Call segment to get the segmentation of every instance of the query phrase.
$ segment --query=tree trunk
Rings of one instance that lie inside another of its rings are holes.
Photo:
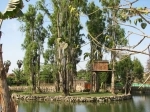
[[[111,61],[113,61],[112,64],[113,62],[112,67],[112,71],[111,84],[111,93],[114,94],[115,92],[115,75],[114,71],[115,73],[114,69],[115,71],[114,66],[114,59]]]
[[[66,67],[66,64],[68,64],[68,57],[65,56],[64,66],[64,70],[63,75],[64,76],[63,79],[63,92],[65,96],[68,96],[69,94],[69,71]],[[67,61],[67,62],[66,63],[66,61]]]
[[[32,59],[33,60],[31,66],[32,64],[31,71],[31,75],[32,77],[31,76],[32,80],[32,93],[36,93],[36,78],[35,65],[35,61],[36,60]]]
[[[100,86],[100,78],[98,72],[96,75],[96,92],[99,92]]]
[[[37,88],[39,92],[42,92],[40,88],[40,49],[39,51],[37,60],[38,64],[37,79]]]
[[[8,85],[7,86],[6,75],[6,69],[4,68],[2,54],[2,44],[0,44],[0,101],[1,109],[0,111],[3,112],[17,112],[17,106],[13,100],[12,100]]]
[[[32,93],[36,93],[36,84],[35,73],[32,73]]]
[[[38,77],[37,83],[37,87],[40,88],[40,54],[39,52],[38,59],[38,68],[37,79]]]
[[[90,93],[94,92],[93,91],[93,72],[91,72],[90,77]]]
[[[72,53],[71,59],[72,67],[70,73],[71,71],[70,78],[70,91],[73,92],[75,91],[75,85],[74,80],[77,75],[76,70],[76,60],[74,54]]]
[[[56,92],[60,92],[60,80],[59,75],[60,77],[59,73],[56,73],[56,81],[55,82]]]
[[[116,56],[116,52],[114,51],[111,52],[111,56],[112,60],[111,58],[112,62],[112,72],[111,85],[111,91],[113,95],[115,92],[115,64]],[[112,48],[116,48],[116,42],[115,44],[116,34],[115,29],[112,29],[112,40],[113,44]],[[112,11],[112,27],[113,25],[116,29],[115,25],[116,27],[116,20],[115,13],[116,12]]]

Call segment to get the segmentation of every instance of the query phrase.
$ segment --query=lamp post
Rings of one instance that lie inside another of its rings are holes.
[[[11,64],[12,63],[8,60],[4,62],[4,64],[5,72],[8,73],[9,67]]]

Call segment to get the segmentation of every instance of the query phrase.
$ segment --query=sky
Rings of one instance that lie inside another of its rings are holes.
[[[21,32],[20,32],[19,28],[21,24],[16,20],[18,19],[9,19],[4,21],[2,25],[1,30],[3,32],[2,35],[0,42],[1,43],[3,44],[3,59],[4,61],[9,60],[11,61],[11,65],[10,68],[9,73],[11,73],[13,69],[18,67],[16,63],[17,63],[17,60],[23,60],[24,55],[25,51],[22,50],[21,45],[23,43],[24,39],[24,34]],[[134,45],[140,41],[143,38],[136,35],[132,35],[128,38],[129,40],[129,44],[130,46]],[[146,62],[149,57],[149,56],[141,54],[140,54],[132,56],[132,58],[137,57],[141,62],[144,67],[146,66]],[[135,6],[140,7],[146,7],[150,8],[150,1],[148,0],[139,0],[139,2],[135,4]],[[150,39],[146,39],[134,50],[142,50],[147,47],[150,43]],[[85,69],[86,63],[87,61],[83,60],[83,55],[79,58],[81,58],[81,62],[77,65],[77,69]],[[2,0],[0,4],[0,10],[2,13],[5,9],[9,0]],[[83,27],[84,25],[84,30],[81,31],[87,35],[85,23],[87,19],[87,17],[83,15],[81,15],[81,20]],[[26,12],[28,5],[29,4],[35,4],[35,1],[37,0],[30,0],[30,2],[27,2],[24,0],[24,5],[23,12]],[[141,33],[140,32],[132,28],[123,26],[121,27],[125,28],[126,34],[127,36],[129,30],[137,33]],[[89,44],[83,47],[82,46],[83,53],[88,52],[90,52],[90,48]],[[143,30],[142,30],[144,33],[150,36],[150,25],[149,25]],[[104,59],[110,59],[110,56],[106,54],[104,57]],[[91,1],[95,1],[97,5],[98,4],[99,4],[98,0],[89,0]],[[140,28],[140,26],[138,23],[138,27]],[[86,38],[84,39],[87,41],[88,41]],[[42,59],[41,64],[43,61]],[[149,50],[145,51],[148,52],[148,51]],[[132,1],[134,0],[129,0]],[[45,45],[46,47],[46,42]]]

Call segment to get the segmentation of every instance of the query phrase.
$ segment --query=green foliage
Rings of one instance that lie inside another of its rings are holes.
[[[15,78],[16,77],[12,77],[10,76],[6,78],[7,83],[9,86],[16,85]]]
[[[77,74],[77,79],[84,79],[88,81],[90,80],[90,72],[87,71],[83,69],[82,69],[78,71]]]
[[[141,23],[141,28],[144,29],[146,28],[147,24],[148,23],[143,22],[143,19],[142,18],[138,18],[134,20],[134,24],[137,25],[138,22]]]
[[[32,5],[29,5],[27,12],[25,13],[23,17],[19,18],[19,21],[22,22],[21,31],[24,32],[25,32],[25,36],[24,43],[22,45],[23,49],[25,49],[26,50],[24,60],[24,68],[25,74],[27,74],[29,75],[33,69],[38,70],[38,68],[33,68],[33,59],[37,61],[35,62],[38,62],[37,57],[40,56],[43,51],[44,47],[43,46],[45,38],[47,38],[49,34],[48,34],[47,30],[43,27],[43,14],[39,12],[38,11],[36,7]]]
[[[144,30],[146,28],[147,24],[148,23],[141,23],[141,26]]]
[[[102,83],[106,83],[108,78],[108,73],[106,72],[102,72],[98,74],[100,77],[100,82]]]
[[[23,43],[22,46],[25,51],[25,54],[23,62],[24,71],[27,76],[30,76],[29,84],[32,84],[32,88],[33,92],[36,92],[36,85],[38,84],[39,87],[39,83],[40,67],[40,61],[41,55],[43,52],[44,48],[43,46],[45,39],[46,38],[50,35],[49,34],[44,26],[44,16],[38,9],[38,7],[31,5],[29,5],[28,8],[27,12],[25,13],[23,17],[19,18],[19,20],[22,24],[21,28],[19,29],[23,32],[25,32],[25,38]]]
[[[18,17],[23,16],[23,14],[21,10],[23,7],[23,1],[21,0],[10,0],[8,4],[4,13],[0,12],[0,19],[3,19],[4,20],[9,18],[10,19]]]
[[[103,5],[112,7],[117,6],[119,5],[120,1],[121,0],[99,0],[102,4]]]
[[[75,75],[76,75],[76,64],[78,63],[76,60],[81,54],[82,53],[81,46],[84,42],[84,40],[82,38],[83,34],[80,33],[82,27],[80,23],[79,13],[83,8],[86,4],[86,1],[84,0],[79,1],[75,0],[73,1],[59,0],[59,2],[55,1],[57,0],[52,0],[53,10],[52,12],[50,11],[48,5],[47,7],[46,2],[45,0],[41,0],[36,4],[40,7],[38,8],[45,13],[49,19],[51,23],[49,27],[48,28],[51,35],[48,39],[48,48],[44,54],[45,62],[46,63],[50,62],[51,58],[53,58],[56,65],[55,64],[55,68],[57,68],[57,73],[54,75],[59,75],[57,74],[62,73],[62,78],[66,77],[70,77],[68,76],[69,74],[71,78],[72,77]],[[67,85],[68,82],[69,84],[68,80],[63,79]],[[56,79],[57,82],[60,79]],[[59,76],[56,77],[59,78]],[[68,87],[67,91],[69,89]],[[59,39],[59,43],[58,41]]]
[[[122,57],[123,60],[116,63],[115,70],[117,72],[115,72],[117,76],[117,78],[122,79],[120,80],[124,83],[122,84],[125,84],[127,75],[132,75],[129,73],[133,70],[133,66],[132,61],[130,57],[128,57],[124,59]]]
[[[140,80],[143,78],[144,68],[141,63],[137,58],[134,58],[133,63],[133,73],[135,77],[136,78]]]
[[[120,25],[113,26],[109,25],[109,28],[107,34],[106,32],[106,36],[105,39],[108,39],[104,41],[107,41],[105,42],[105,46],[110,47],[108,48],[112,48],[115,44],[115,46],[120,45],[125,45],[123,46],[127,45],[127,41],[128,42],[126,38],[125,37],[125,33],[124,29],[119,26]],[[112,37],[113,32],[115,32],[115,38]]]
[[[103,15],[102,10],[98,9],[100,8],[93,3],[95,2],[90,2],[92,3],[89,3],[87,7],[85,12],[84,13],[88,14],[88,19],[89,19],[86,23],[88,30],[88,32],[91,34],[88,34],[88,39],[90,40],[91,48],[90,58],[94,60],[98,60],[96,59],[101,60],[102,58],[102,50],[103,52],[102,46],[104,45],[105,41],[104,35],[103,35],[104,33],[103,32],[105,28],[105,19]],[[84,57],[85,57],[89,56],[87,54],[89,53],[86,53]],[[96,44],[98,42],[101,44]],[[97,42],[94,41],[96,40]],[[92,34],[92,38],[91,36]],[[94,12],[95,11],[97,12]]]
[[[49,64],[45,65],[44,64],[41,68],[40,73],[40,81],[42,82],[49,83],[53,83],[55,78],[54,73],[55,71],[53,66]]]
[[[28,84],[27,81],[28,83],[28,79],[29,77],[24,74],[23,70],[15,69],[14,68],[13,72],[15,75],[15,81],[16,85],[22,85],[26,84],[24,85]]]
[[[115,72],[118,78],[122,80],[121,81],[124,85],[126,80],[127,75],[130,76],[131,76],[137,79],[141,80],[143,77],[144,68],[143,67],[138,59],[136,58],[132,61],[130,57],[128,57],[118,62],[117,63],[115,67],[116,72]]]
[[[24,85],[28,85],[28,81],[29,77],[28,76],[24,74],[23,70],[15,69],[13,71],[14,76],[9,76],[7,77],[7,81],[8,85],[12,86],[13,85],[18,85],[16,86]]]
[[[90,57],[91,54],[86,52],[85,54],[84,52],[84,60],[89,57]]]
[[[54,54],[55,52],[53,48],[49,49],[46,49],[43,55],[44,60],[45,62],[43,63],[48,64],[49,62],[52,63],[54,62]]]
[[[134,24],[137,25],[137,23],[141,23],[141,27],[141,28],[146,29],[144,28],[148,25],[146,23],[142,23],[142,22],[146,20],[146,19],[147,18],[143,17],[149,13],[149,9],[146,7],[134,7],[132,2],[131,1],[132,6],[128,5],[126,5],[126,8],[119,8],[119,5],[121,0],[100,0],[101,3],[103,7],[104,11],[105,12],[109,15],[111,13],[108,13],[108,9],[109,10],[117,12],[115,16],[117,17],[117,19],[122,21],[123,22],[128,22],[132,23],[130,22],[134,21]],[[132,17],[136,17],[138,16],[139,16],[139,17],[135,19],[135,18],[132,21]],[[145,22],[149,23],[148,21]],[[136,2],[138,2],[137,0]]]

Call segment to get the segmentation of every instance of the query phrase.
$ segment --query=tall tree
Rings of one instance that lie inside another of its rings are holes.
[[[125,57],[121,57],[124,59],[118,62],[117,63],[115,67],[116,71],[116,74],[119,79],[120,79],[123,84],[125,88],[125,93],[127,93],[125,94],[130,93],[131,87],[132,84],[134,80],[142,81],[143,77],[144,68],[143,67],[140,61],[136,58],[134,58],[133,62],[130,57],[124,58]]]
[[[133,74],[131,74],[132,69],[133,71],[133,66],[132,61],[130,57],[125,58],[124,60],[117,62],[117,64],[115,66],[116,74],[119,79],[119,81],[120,79],[123,84],[125,89],[125,93],[126,95],[129,91],[130,93],[129,88],[129,83],[131,82],[129,82]]]
[[[107,22],[106,33],[107,31],[106,36],[106,47],[107,45],[110,49],[114,49],[121,45],[125,45],[127,44],[127,40],[125,38],[125,33],[124,31],[117,22],[119,20],[118,15],[119,17],[119,10],[116,8],[112,8],[110,9],[106,7],[118,7],[120,3],[120,0],[100,0],[104,9],[102,10],[104,10]],[[114,89],[115,73],[115,65],[117,53],[116,52],[112,50],[111,53],[111,65],[112,73],[111,90],[112,94],[114,94]]]
[[[39,5],[40,9],[44,11],[47,15],[51,22],[50,31],[52,35],[51,34],[51,38],[49,38],[48,44],[50,51],[54,50],[54,61],[55,61],[58,68],[58,73],[56,74],[57,80],[57,85],[58,91],[60,87],[62,88],[65,95],[69,95],[69,89],[70,91],[69,84],[72,88],[73,86],[73,79],[74,75],[72,74],[76,74],[76,62],[77,64],[76,58],[81,55],[81,44],[84,42],[81,37],[80,31],[82,28],[79,21],[79,12],[86,3],[85,1],[80,1],[76,0],[72,1],[62,0],[57,0],[59,1],[52,0],[53,7],[53,11],[51,15],[51,13],[46,6],[46,4],[44,0],[39,1]],[[65,46],[65,50],[64,48]]]
[[[40,69],[40,57],[43,50],[43,44],[45,39],[48,35],[47,30],[44,28],[43,23],[43,15],[39,12],[38,14],[38,11],[36,7],[32,5],[29,5],[27,12],[24,15],[24,16],[19,19],[22,24],[21,28],[20,28],[22,32],[25,32],[25,36],[24,43],[22,45],[23,49],[25,49],[25,56],[23,61],[24,65],[24,70],[26,75],[30,75],[31,76],[32,88],[32,92],[35,93],[36,91],[36,84],[37,80],[36,78],[39,73]]]
[[[91,48],[91,56],[92,60],[102,60],[103,54],[103,46],[105,42],[104,33],[103,34],[105,27],[105,21],[102,10],[98,9],[100,8],[94,4],[94,2],[90,3],[89,3],[87,7],[87,11],[84,13],[89,14],[88,17],[89,20],[86,22],[88,29],[88,30],[90,33],[94,38],[94,39],[90,37],[92,36],[88,35],[88,39],[90,40]],[[97,45],[99,44],[96,44],[95,40],[96,40],[101,44]],[[98,11],[92,14],[92,12],[96,11],[94,10],[98,10]]]
[[[90,2],[92,3],[89,3],[84,13],[86,13],[88,16],[88,21],[86,22],[88,29],[89,35],[88,33],[88,38],[90,41],[91,50],[90,55],[91,63],[94,61],[101,61],[103,57],[103,50],[104,52],[103,46],[105,42],[104,32],[103,34],[105,27],[105,21],[102,10],[98,9],[100,8],[93,3],[95,2]],[[99,82],[96,82],[97,85],[96,86],[97,89],[96,90],[98,93],[99,87]],[[99,81],[98,78],[99,80],[99,75],[97,74],[96,73],[97,80],[95,81]],[[98,42],[100,44],[95,44]],[[92,34],[92,38],[91,36]],[[91,65],[92,68],[92,64]],[[99,11],[96,11],[97,10]],[[95,11],[97,12],[94,12]]]

